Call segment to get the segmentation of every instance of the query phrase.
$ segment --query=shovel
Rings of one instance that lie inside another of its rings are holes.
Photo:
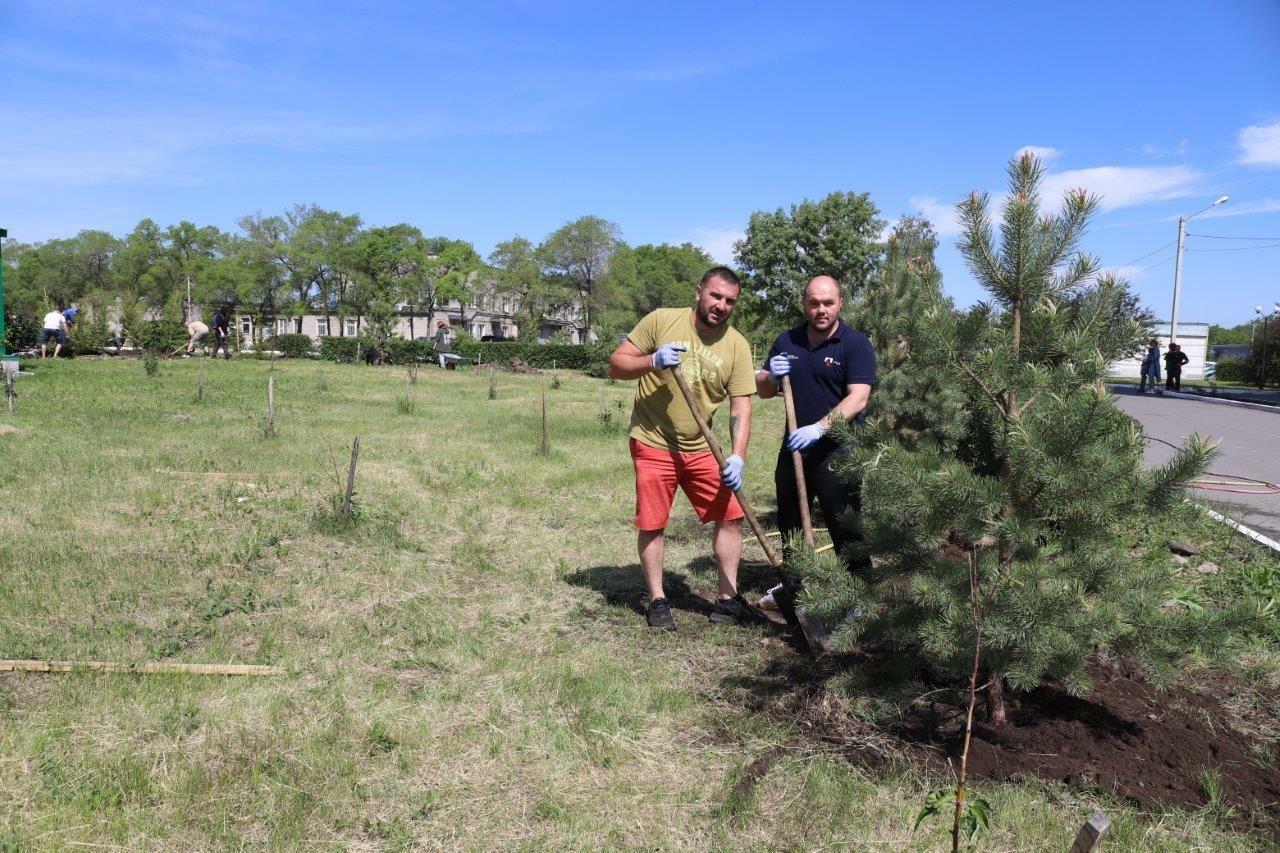
[[[814,657],[821,656],[825,651],[825,640],[827,633],[820,624],[812,621],[795,608],[794,598],[788,586],[788,579],[782,571],[783,561],[780,555],[770,542],[753,509],[741,491],[736,491],[737,500],[766,555],[782,583],[782,588],[775,592],[774,599],[789,624],[799,627]],[[700,432],[710,449],[720,469],[725,467],[725,457],[720,445],[706,421],[694,396],[677,364],[671,370],[677,384],[697,423]]]

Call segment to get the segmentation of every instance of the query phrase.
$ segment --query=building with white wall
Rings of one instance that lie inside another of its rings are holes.
[[[1201,323],[1178,323],[1177,341],[1190,360],[1183,368],[1182,379],[1203,379],[1205,362],[1207,358],[1209,324]],[[1119,377],[1136,378],[1140,376],[1141,362],[1146,350],[1145,346],[1141,351],[1131,357],[1113,362],[1107,370],[1110,375]],[[1164,321],[1156,326],[1157,332],[1154,336],[1159,343],[1162,358],[1168,347],[1169,339],[1169,321]],[[1162,379],[1165,373],[1163,359],[1160,365]]]

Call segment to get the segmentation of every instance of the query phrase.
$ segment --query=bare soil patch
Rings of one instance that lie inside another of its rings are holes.
[[[1094,690],[1087,697],[1074,697],[1052,684],[1026,694],[1008,693],[1008,725],[997,729],[976,720],[968,767],[971,780],[1008,781],[1034,777],[1099,791],[1139,805],[1198,809],[1210,803],[1209,789],[1217,783],[1219,804],[1236,810],[1230,823],[1274,835],[1280,834],[1280,763],[1273,734],[1280,722],[1280,697],[1236,677],[1202,674],[1198,684],[1180,684],[1161,691],[1145,681],[1135,666],[1097,666]],[[785,697],[781,686],[804,671],[803,662],[789,662],[773,673],[771,710],[799,721],[803,729],[856,760],[875,765],[901,756],[941,770],[958,764],[963,742],[964,698],[958,690],[938,693],[916,706],[888,729],[875,728],[850,713],[849,701],[833,691],[827,680],[852,659],[828,661],[811,672],[808,685],[791,685],[794,692]],[[1233,695],[1253,696],[1254,715],[1246,721],[1230,706]]]

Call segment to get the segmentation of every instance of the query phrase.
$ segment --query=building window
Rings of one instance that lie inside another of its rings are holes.
[[[355,319],[347,319],[343,321],[344,323],[344,333],[346,336],[353,337],[357,335],[357,324]]]
[[[288,334],[291,330],[290,328],[291,320],[287,319],[277,319],[277,334],[283,335],[284,334]]]
[[[240,328],[243,335],[252,336],[253,326],[252,320],[249,318],[241,318],[240,323]]]

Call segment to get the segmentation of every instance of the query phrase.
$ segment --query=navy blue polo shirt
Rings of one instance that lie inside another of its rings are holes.
[[[798,427],[811,424],[825,417],[847,394],[847,386],[851,384],[876,384],[876,361],[874,351],[868,339],[841,319],[835,332],[822,343],[810,345],[806,323],[781,333],[774,343],[762,368],[767,372],[769,359],[781,354],[791,357],[791,383]],[[825,436],[819,444],[828,449],[834,449],[834,443]],[[864,419],[861,412],[855,420],[860,424]]]

